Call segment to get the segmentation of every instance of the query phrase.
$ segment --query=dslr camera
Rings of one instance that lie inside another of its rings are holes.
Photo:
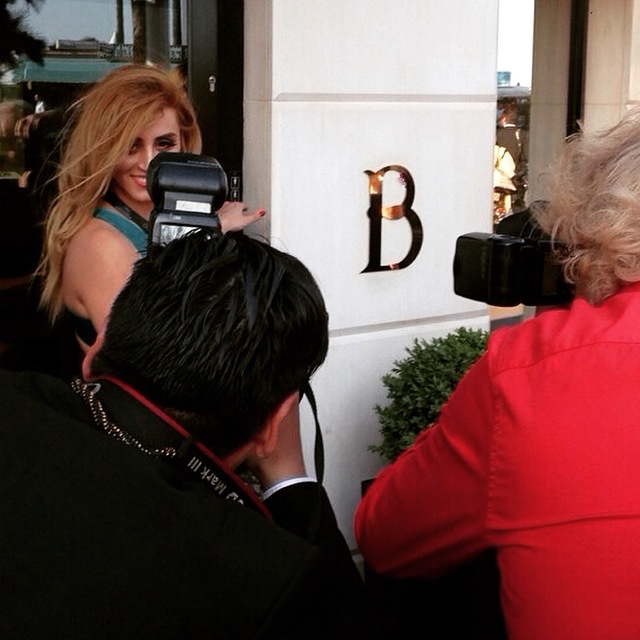
[[[454,280],[454,292],[459,296],[497,306],[515,306],[521,304],[529,306],[539,306],[564,304],[573,298],[573,291],[564,278],[557,256],[561,248],[553,245],[549,237],[543,234],[531,217],[531,210],[527,209],[510,215],[499,222],[493,234],[477,232],[464,234],[457,239],[453,266]],[[545,206],[541,201],[534,206]]]
[[[147,170],[147,189],[154,204],[154,209],[151,214],[149,228],[149,252],[154,246],[166,244],[192,230],[199,228],[219,227],[219,220],[216,212],[227,199],[228,187],[227,175],[216,158],[187,153],[161,152],[152,159]]]

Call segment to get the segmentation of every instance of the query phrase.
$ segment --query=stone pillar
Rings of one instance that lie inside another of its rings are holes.
[[[529,184],[528,201],[546,198],[544,183],[544,174],[548,166],[560,149],[566,137],[567,101],[570,57],[571,13],[571,0],[536,0],[535,7],[530,130],[529,141],[529,163],[528,170]]]
[[[420,0],[324,0],[318,3],[295,0],[253,0],[245,3],[245,126],[244,193],[247,203],[266,206],[269,216],[256,232],[269,236],[272,244],[300,258],[316,276],[329,308],[331,344],[327,361],[313,380],[324,434],[326,463],[325,482],[343,531],[352,542],[351,518],[360,493],[360,482],[374,475],[383,462],[367,448],[380,440],[374,406],[386,402],[382,377],[415,339],[441,336],[462,325],[488,328],[487,306],[458,297],[453,292],[452,264],[457,236],[470,231],[490,231],[492,222],[492,172],[496,109],[497,1],[454,0],[448,3]],[[380,206],[393,218],[380,220],[380,258],[371,239],[369,211]],[[309,410],[303,409],[303,429],[310,449],[313,431]],[[409,260],[418,243],[416,229],[421,228],[422,238],[417,257]],[[405,268],[385,269],[385,265],[408,263]],[[411,179],[416,189],[410,198]]]
[[[640,6],[639,0],[590,0],[587,39],[586,70],[584,106],[584,125],[590,129],[596,129],[613,124],[622,114],[630,100],[637,100],[638,96],[631,97],[632,92],[636,94],[639,81],[636,75],[638,62],[637,56],[632,66],[631,54],[639,49],[637,29],[639,22],[638,10]]]

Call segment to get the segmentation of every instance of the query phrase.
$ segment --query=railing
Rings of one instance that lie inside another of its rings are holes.
[[[96,41],[97,40],[61,40],[55,40],[55,44],[46,51],[45,55],[54,57],[63,56],[93,57],[107,60],[111,62],[127,62],[133,60],[133,44],[114,44]],[[175,45],[170,47],[170,62],[177,64],[185,60],[187,56],[187,47],[183,45]]]

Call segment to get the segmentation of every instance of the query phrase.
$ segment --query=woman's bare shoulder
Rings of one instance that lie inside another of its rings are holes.
[[[131,264],[137,255],[133,246],[122,233],[107,223],[97,218],[91,218],[75,235],[71,240],[67,249],[65,261],[86,260],[93,262],[105,261],[110,264],[124,258]]]
[[[79,315],[90,318],[96,327],[100,327],[114,298],[127,280],[137,256],[135,249],[121,233],[103,221],[91,218],[71,240],[66,252],[63,266],[62,289],[63,300],[66,306]]]

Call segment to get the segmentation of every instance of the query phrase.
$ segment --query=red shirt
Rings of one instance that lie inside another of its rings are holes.
[[[510,639],[554,640],[559,638],[634,640],[640,638],[640,283],[629,285],[597,307],[577,298],[568,309],[553,309],[514,327],[493,332],[486,352],[464,377],[443,408],[436,426],[422,432],[414,445],[380,473],[359,506],[355,518],[355,535],[365,560],[374,571],[397,576],[434,576],[488,548],[496,548],[501,576],[502,603]]]

